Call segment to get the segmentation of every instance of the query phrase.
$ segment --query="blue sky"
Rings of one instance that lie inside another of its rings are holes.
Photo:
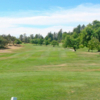
[[[27,35],[40,33],[41,34],[44,36],[49,32],[58,32],[62,27],[63,31],[72,31],[74,27],[75,27],[79,24],[84,24],[86,25],[94,20],[100,20],[100,13],[99,15],[100,9],[100,0],[69,0],[71,1],[67,0],[0,0],[0,34],[8,34],[10,33],[12,35],[17,36],[21,34],[26,33]]]
[[[58,7],[71,8],[72,8],[78,5],[87,3],[98,4],[100,3],[100,0],[0,0],[0,11],[5,11],[3,12],[12,11],[29,10],[40,10],[38,11],[42,10],[46,10],[52,8],[50,7],[54,7],[54,8],[58,6]]]

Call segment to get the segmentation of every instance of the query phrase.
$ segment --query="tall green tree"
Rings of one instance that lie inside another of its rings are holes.
[[[62,38],[64,41],[65,38],[68,34],[69,33],[65,32],[62,34]]]
[[[35,44],[37,45],[38,43],[38,39],[32,39],[31,38],[30,43]]]
[[[100,21],[96,20],[95,19],[92,23],[93,29],[97,29],[100,28]]]
[[[78,35],[81,31],[81,25],[78,25],[77,27],[73,29],[73,32],[77,33]]]
[[[38,44],[42,45],[43,43],[43,39],[41,38],[39,39],[38,40]]]
[[[54,48],[57,44],[58,45],[60,44],[55,40],[54,40],[51,42],[51,46],[52,44]]]
[[[50,41],[50,43],[53,39],[53,35],[50,31],[45,38],[45,39]]]
[[[53,36],[53,40],[57,40],[57,33],[54,32]]]
[[[23,42],[24,40],[24,38],[22,34],[19,36],[20,41]]]
[[[8,42],[8,41],[1,36],[0,37],[0,48],[5,48],[7,46]]]
[[[64,41],[63,46],[64,48],[68,47],[72,47],[74,50],[75,51],[79,48],[79,44],[80,40],[79,38],[75,38],[72,36],[68,36],[70,35],[66,36],[65,40]]]
[[[16,44],[21,44],[22,43],[21,40],[17,39],[14,41]]]
[[[50,44],[49,40],[45,40],[44,43],[46,46]]]
[[[88,51],[96,49],[98,49],[98,47],[100,44],[98,40],[99,39],[97,39],[93,37],[88,43],[88,49],[89,47]]]
[[[58,32],[58,36],[57,39],[58,37],[58,42],[61,42],[62,38],[62,29],[60,29],[60,31]]]
[[[13,46],[15,42],[14,42],[16,39],[16,37],[12,36],[11,39]]]
[[[34,35],[32,34],[30,34],[30,39],[34,39]]]
[[[95,30],[96,37],[99,41],[100,43],[100,26],[99,28]]]
[[[85,27],[84,23],[81,27],[81,29],[82,31]]]
[[[38,39],[42,38],[43,40],[43,36],[39,34],[36,34],[34,38],[37,39]]]
[[[81,44],[82,44],[87,47],[88,46],[88,42],[93,38],[91,37],[96,37],[96,35],[91,25],[88,25],[85,29],[81,31],[80,36],[81,40],[80,38],[81,42]]]

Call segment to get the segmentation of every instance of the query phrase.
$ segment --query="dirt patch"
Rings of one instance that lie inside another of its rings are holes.
[[[3,49],[1,51],[0,49],[0,53],[11,53],[12,51],[7,50]]]
[[[86,70],[89,71],[100,71],[100,69],[88,69],[90,70]]]
[[[47,68],[45,67],[50,68],[48,67],[52,68],[57,67],[55,68],[59,67],[60,68],[68,66],[66,67],[70,66],[68,67],[77,66],[75,67],[80,66],[81,69],[83,65],[83,69],[85,65],[86,66],[91,65],[95,66],[99,66],[100,64],[92,63],[87,64],[79,63],[71,63],[73,64],[68,63],[68,65],[66,62],[65,64],[53,65],[49,65],[37,66],[38,67]]]
[[[58,65],[51,65],[41,66],[44,67],[62,67],[67,65],[65,64],[60,64]]]
[[[100,65],[100,64],[96,63],[73,63],[68,65],[73,66],[82,66],[80,67],[85,66],[86,66],[90,65],[91,67],[91,65],[96,66]]]
[[[74,51],[73,49],[69,49],[69,50]]]
[[[21,46],[9,46],[5,49],[0,49],[0,53],[11,53],[12,51],[11,50],[19,49],[23,47]]]
[[[98,52],[82,52],[82,54],[87,54],[92,55],[90,54],[94,55],[92,54],[98,54]]]
[[[92,63],[90,64],[87,65],[98,65],[100,64]]]
[[[8,46],[8,49],[19,49],[23,46]]]
[[[40,69],[46,69],[57,68],[61,68],[67,66],[67,64],[60,64],[58,65],[47,65],[37,66],[33,66]]]
[[[100,65],[95,63],[91,63],[87,65],[87,64],[82,64],[80,63],[79,65],[78,64],[73,64],[71,65],[71,64],[67,64],[66,62],[65,64],[58,64],[58,65],[43,65],[43,66],[35,66],[38,70],[44,71],[45,70],[45,71],[49,71],[52,70],[53,71],[93,72],[93,71],[100,71],[100,69],[90,69],[90,68],[85,67],[85,65],[88,66],[88,65],[93,65],[93,66]],[[73,66],[75,66],[74,68]],[[84,68],[86,68],[85,70]],[[82,66],[80,67],[80,66]],[[78,67],[77,67],[78,66]]]
[[[61,64],[59,65],[55,65],[57,66],[61,66],[62,67],[67,65],[65,64]]]

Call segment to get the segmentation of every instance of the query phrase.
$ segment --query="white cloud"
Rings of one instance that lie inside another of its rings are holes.
[[[58,8],[58,10],[47,11],[47,13],[45,10],[45,13],[43,12],[42,11],[40,15],[34,15],[35,13],[32,15],[31,13],[29,16],[29,17],[22,16],[12,17],[0,17],[0,34],[7,34],[9,33],[13,35],[18,36],[20,34],[26,33],[27,34],[34,34],[39,33],[43,35],[44,37],[48,32],[52,31],[53,32],[55,31],[56,32],[60,30],[62,27],[63,31],[72,31],[73,28],[77,26],[74,26],[80,24],[85,24],[85,25],[92,22],[94,20],[100,20],[100,4],[96,5],[90,4],[86,4],[84,5],[80,5],[75,8],[70,9]],[[47,25],[51,27],[45,28],[40,28],[32,27],[34,28],[26,27],[20,27],[20,25],[36,25],[43,26],[41,25],[47,26]],[[22,12],[23,14],[26,13],[25,14],[25,15],[30,13],[31,11],[27,12],[24,11],[24,13]],[[32,12],[34,12],[33,10]],[[21,13],[20,11],[19,13]]]

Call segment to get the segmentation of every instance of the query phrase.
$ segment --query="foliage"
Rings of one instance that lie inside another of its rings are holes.
[[[94,41],[93,38],[97,39],[100,43],[100,21],[96,20],[92,21],[94,22],[88,24],[87,26],[83,25],[78,25],[78,26],[74,28],[72,32],[63,32],[61,28],[58,32],[53,32],[55,33],[49,32],[44,38],[42,35],[38,34],[30,34],[30,36],[27,36],[26,33],[20,35],[19,38],[21,42],[26,43],[38,44],[42,45],[43,44],[48,45],[50,42],[53,46],[58,45],[58,41],[60,43],[62,42],[63,43],[63,47],[66,48],[66,47],[70,47],[74,49],[76,52],[76,49],[80,48],[87,47],[91,50],[94,49],[98,49],[96,50],[100,51],[99,49],[99,45],[98,44],[96,48],[95,46],[94,48],[93,43],[96,44],[92,41]],[[6,40],[9,45],[12,44],[14,45],[15,42],[14,42],[17,38],[9,34],[7,35],[2,35],[2,37]]]
[[[81,44],[80,43],[79,48],[84,48],[83,44]]]
[[[58,36],[57,39],[58,37],[58,42],[61,42],[62,38],[62,29],[60,29],[60,31],[58,32]]]
[[[56,33],[54,32],[53,36],[53,40],[58,40],[58,33]]]
[[[39,39],[38,40],[38,44],[42,45],[43,43],[43,39],[41,38]]]
[[[82,44],[85,48],[85,46],[89,48],[89,50],[87,51],[97,49],[99,52],[99,48],[100,42],[99,44],[100,40],[100,21],[95,20],[95,21],[92,22],[92,24],[88,24],[81,32],[79,36],[80,38],[80,44]]]
[[[49,40],[45,40],[44,43],[46,46],[50,44]]]
[[[36,44],[38,44],[38,40],[36,39],[32,39],[31,38],[30,43],[38,45]]]
[[[8,43],[8,41],[2,37],[0,35],[0,48],[4,48]]]
[[[50,31],[45,38],[45,39],[50,41],[50,43],[53,39],[53,35]]]
[[[98,52],[100,52],[100,42],[97,47]]]
[[[100,26],[99,28],[95,30],[95,34],[97,34],[96,37],[99,41],[100,43]]]
[[[14,42],[17,38],[13,36],[12,37],[9,33],[8,35],[1,35],[1,37],[5,39],[10,46],[11,44],[14,45]]]
[[[39,34],[36,34],[34,38],[37,39],[41,39],[42,38],[43,40],[43,36]]]
[[[18,39],[17,38],[14,42],[17,44],[21,44],[22,42]]]
[[[89,50],[93,50],[98,47],[99,42],[98,39],[97,39],[93,37],[88,43],[88,46]]]
[[[65,38],[68,34],[69,33],[65,32],[62,34],[62,40],[66,39]]]
[[[72,36],[66,36],[65,40],[63,44],[63,45],[64,48],[68,47],[72,47],[74,50],[75,52],[77,48],[78,50],[79,46],[79,38],[75,38]]]
[[[54,48],[57,44],[58,45],[60,44],[55,40],[54,39],[51,43],[53,46]]]
[[[30,34],[30,39],[34,39],[34,35],[32,34]]]

